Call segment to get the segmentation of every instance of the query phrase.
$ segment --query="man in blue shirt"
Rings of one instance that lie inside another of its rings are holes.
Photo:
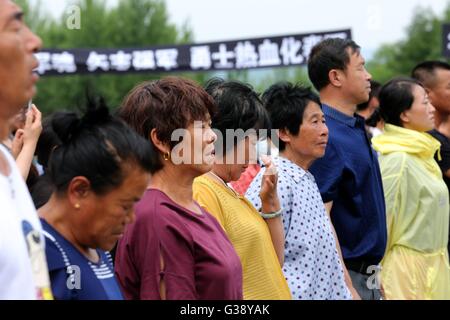
[[[354,41],[339,39],[326,39],[312,49],[308,64],[309,77],[315,87],[319,92],[329,132],[329,140],[324,157],[316,161],[310,169],[320,189],[322,199],[330,213],[341,246],[343,257],[355,287],[362,299],[379,299],[381,295],[376,277],[378,265],[384,255],[387,238],[385,207],[381,176],[376,152],[372,149],[365,130],[364,118],[355,114],[357,104],[368,101],[369,97],[371,76],[365,68],[365,62],[360,52],[360,48]]]

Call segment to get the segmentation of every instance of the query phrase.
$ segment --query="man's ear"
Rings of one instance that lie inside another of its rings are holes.
[[[329,71],[328,75],[330,83],[335,87],[336,87],[340,88],[342,85],[342,80],[344,76],[343,70],[333,69]]]

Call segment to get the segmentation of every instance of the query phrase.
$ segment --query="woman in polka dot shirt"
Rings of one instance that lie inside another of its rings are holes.
[[[285,260],[283,271],[294,299],[304,300],[349,299],[359,299],[343,262],[338,243],[336,239],[333,227],[324,205],[317,185],[313,176],[308,169],[314,161],[324,155],[328,137],[328,130],[325,124],[325,119],[320,107],[320,102],[318,97],[308,89],[286,83],[274,84],[263,95],[265,105],[270,115],[273,129],[278,129],[280,156],[274,159],[278,167],[278,192],[284,210],[283,219],[285,238]],[[259,194],[262,176],[266,170],[262,169],[252,182],[246,194],[249,199],[256,207],[260,206]]]

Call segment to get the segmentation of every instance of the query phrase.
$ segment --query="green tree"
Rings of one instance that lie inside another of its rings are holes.
[[[45,9],[38,0],[34,6],[30,6],[28,0],[16,0],[27,13],[26,18],[27,22],[36,33],[42,38],[45,48],[101,48],[140,47],[189,43],[194,42],[194,36],[187,20],[182,26],[177,26],[170,22],[164,0],[119,0],[115,7],[108,7],[106,0],[79,0],[73,3],[79,7],[81,12],[80,29],[68,29],[67,24],[70,13],[66,12],[57,18],[53,18]],[[140,82],[159,78],[168,74],[143,73],[141,74],[116,74],[56,76],[45,76],[38,82],[38,93],[34,100],[37,106],[45,113],[63,109],[73,109],[84,104],[87,90],[91,92],[100,94],[105,97],[108,104],[113,108],[117,107],[130,89]],[[242,70],[226,72],[185,72],[176,74],[184,77],[191,78],[202,84],[215,75],[228,80],[238,80],[252,84],[256,89],[261,92],[274,83],[280,81],[300,82],[310,85],[305,67],[287,67],[261,70]]]
[[[192,41],[192,33],[187,22],[179,28],[169,21],[166,5],[163,0],[119,0],[117,6],[111,8],[107,6],[105,0],[79,0],[76,4],[81,10],[81,23],[79,29],[69,29],[66,24],[68,17],[67,12],[57,19],[53,19],[48,13],[42,11],[39,3],[32,8],[26,0],[17,1],[27,13],[27,21],[33,29],[42,39],[46,48],[96,48],[139,47],[170,44],[180,44]],[[45,113],[62,109],[73,109],[77,106],[84,104],[86,91],[103,95],[110,106],[114,108],[118,106],[127,92],[139,82],[159,78],[161,74],[149,73],[140,74],[120,74],[57,76],[42,77],[38,84],[38,93],[34,101]],[[198,77],[192,74],[184,76]]]
[[[306,66],[301,66],[299,67],[285,67],[275,68],[271,69],[269,73],[264,77],[263,77],[257,82],[256,87],[259,92],[262,92],[272,85],[276,83],[285,81],[293,83],[298,83],[302,84],[306,86],[313,87],[309,79]]]
[[[384,82],[396,76],[409,76],[415,65],[422,61],[431,59],[444,60],[442,56],[442,24],[450,19],[450,3],[444,13],[440,16],[436,15],[431,9],[420,8],[416,8],[413,19],[406,31],[406,38],[395,43],[382,45],[375,54],[373,59],[368,64],[368,70],[371,72],[374,79]]]

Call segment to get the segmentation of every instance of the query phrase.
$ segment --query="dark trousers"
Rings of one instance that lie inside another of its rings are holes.
[[[375,273],[371,274],[363,274],[352,270],[348,270],[350,276],[354,287],[360,296],[362,300],[381,300],[381,293],[379,285],[374,277],[378,276]]]

